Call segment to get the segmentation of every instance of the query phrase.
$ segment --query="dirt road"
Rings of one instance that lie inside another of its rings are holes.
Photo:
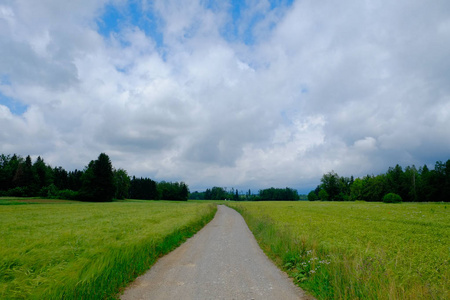
[[[264,254],[240,214],[226,206],[220,205],[214,219],[193,237],[174,251],[160,259],[147,273],[140,277],[126,289],[121,299],[125,300],[138,299],[276,299],[311,299],[302,290],[295,286],[285,273],[281,272]]]

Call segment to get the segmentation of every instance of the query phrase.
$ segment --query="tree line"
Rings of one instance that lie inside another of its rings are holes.
[[[210,189],[209,188],[202,192],[195,191],[195,192],[189,194],[189,199],[196,200],[232,200],[237,201],[241,200],[241,195],[240,195],[238,190],[233,188],[229,189],[215,186]]]
[[[101,153],[96,160],[92,160],[83,170],[67,171],[61,167],[52,167],[44,162],[40,156],[33,162],[29,155],[25,158],[18,155],[0,155],[0,196],[36,197],[35,196],[51,198],[86,201],[103,202],[127,198],[153,200],[188,200],[189,188],[184,182],[157,182],[147,178],[130,177],[126,170],[113,168],[110,158],[105,153]]]
[[[408,166],[404,169],[397,164],[395,167],[390,167],[387,172],[379,175],[367,175],[361,178],[347,177],[342,177],[333,171],[323,175],[321,182],[316,188],[308,194],[308,200],[312,201],[316,200],[333,201],[348,201],[361,200],[374,202],[377,201],[382,201],[387,194],[395,194],[400,196],[401,201],[410,202],[450,202],[450,159],[445,163],[440,161],[436,162],[434,169],[430,170],[426,165],[417,169],[415,166]]]
[[[283,201],[281,200],[293,201],[300,200],[297,190],[290,188],[286,187],[285,189],[272,187],[267,189],[261,189],[258,194],[252,194],[250,188],[245,194],[240,192],[236,189],[232,188],[229,190],[226,188],[214,186],[210,189],[206,189],[206,191],[202,192],[195,191],[189,195],[189,199],[202,200],[223,200],[246,201]]]

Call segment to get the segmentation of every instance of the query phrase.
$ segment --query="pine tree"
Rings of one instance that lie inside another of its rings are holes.
[[[181,182],[181,186],[180,199],[181,200],[187,201],[189,196],[189,189],[187,185],[183,182]]]
[[[51,168],[47,167],[47,166],[44,161],[39,155],[38,157],[34,164],[33,165],[33,171],[35,175],[36,179],[37,189],[39,190],[49,185],[52,181],[51,176],[52,176],[52,172]]]
[[[100,202],[105,202],[112,201],[116,191],[114,181],[114,176],[111,162],[109,158],[105,153],[101,153],[96,161],[91,161],[85,171],[83,175],[82,182],[82,187],[80,193],[81,200],[87,201]]]

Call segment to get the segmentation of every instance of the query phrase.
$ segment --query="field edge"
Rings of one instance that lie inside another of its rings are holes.
[[[216,213],[217,209],[216,205],[211,204],[207,206],[209,211],[198,219],[182,227],[175,230],[170,234],[160,239],[138,243],[129,247],[124,247],[112,248],[103,256],[99,256],[92,264],[84,266],[80,278],[68,278],[63,282],[56,282],[43,291],[32,296],[32,299],[119,299],[125,288],[139,276],[148,271],[156,262],[161,257],[174,250],[200,230],[212,220]]]
[[[320,246],[318,241],[312,240],[306,235],[299,237],[293,235],[287,224],[281,226],[267,215],[255,215],[243,205],[238,203],[227,203],[226,205],[240,213],[246,222],[261,248],[272,261],[292,278],[295,284],[318,299],[445,299],[449,292],[445,288],[437,292],[425,286],[416,286],[413,290],[409,290],[404,286],[395,282],[392,277],[384,276],[373,279],[369,267],[366,273],[354,273],[362,263],[367,263],[366,259],[371,257],[361,257],[353,253],[342,252],[337,248],[324,247]]]

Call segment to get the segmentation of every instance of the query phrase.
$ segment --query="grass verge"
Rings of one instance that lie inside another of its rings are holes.
[[[0,299],[115,299],[120,292],[129,282],[150,268],[159,257],[171,251],[210,221],[216,212],[215,205],[184,202],[146,201],[135,201],[131,202],[18,205],[0,207],[0,231]]]
[[[445,204],[408,204],[396,205],[376,203],[270,202],[246,203],[230,203],[228,205],[241,213],[264,251],[302,287],[319,299],[448,299],[450,282],[450,259],[449,212]]]
[[[66,200],[56,199],[46,199],[38,197],[0,197],[0,205],[16,205],[37,204],[48,204],[53,203],[57,204],[74,203],[79,203],[79,201]]]

